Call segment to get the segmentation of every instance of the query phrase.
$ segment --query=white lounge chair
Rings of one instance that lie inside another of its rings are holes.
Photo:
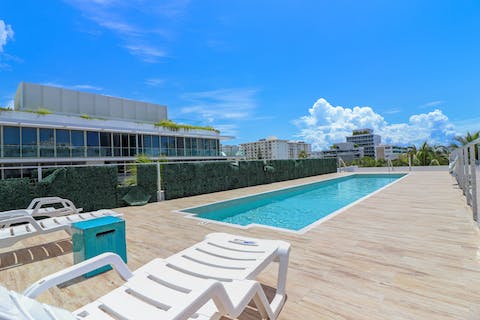
[[[8,247],[21,240],[30,237],[41,234],[45,234],[61,230],[63,230],[70,234],[71,234],[71,224],[77,222],[89,220],[106,216],[123,216],[121,214],[111,210],[101,210],[87,213],[72,214],[65,216],[48,218],[41,220],[35,220],[31,215],[22,215],[8,219],[0,220],[0,248]]]
[[[276,294],[269,306],[273,313],[273,318],[277,317],[285,301],[286,295],[286,281],[290,248],[290,243],[277,240],[269,240],[250,238],[223,233],[213,233],[206,236],[205,240],[186,249],[170,257],[165,260],[171,268],[196,277],[205,278],[221,281],[223,283],[228,283],[234,280],[254,280],[270,263],[275,261],[279,263],[277,286]]]
[[[104,320],[123,319],[173,319],[177,320],[188,319],[219,319],[223,314],[234,318],[238,317],[248,304],[253,299],[263,318],[275,319],[277,315],[271,308],[260,284],[253,280],[241,280],[225,279],[226,274],[215,271],[209,276],[202,276],[181,270],[167,260],[156,259],[131,273],[118,255],[111,253],[105,253],[40,280],[27,289],[22,295],[0,288],[0,318],[12,319],[54,319],[58,320],[77,319],[91,320],[98,319]],[[71,313],[64,310],[41,304],[32,299],[52,287],[64,283],[107,264],[111,265],[126,282],[120,287],[95,301]],[[215,247],[238,252],[236,268],[231,265],[227,269],[234,270],[242,270],[236,276],[249,275],[264,267],[277,253],[271,249],[275,241],[244,239],[224,234],[213,234],[202,242]],[[289,247],[285,242],[276,242],[287,251],[287,264]],[[232,258],[226,258],[220,251],[214,254],[221,258],[234,261]],[[203,246],[196,245],[190,248],[195,251],[203,250]],[[218,275],[223,280],[214,280]],[[216,249],[208,248],[210,253]],[[241,246],[250,246],[250,250]],[[228,242],[225,247],[224,239]],[[262,254],[265,259],[261,261]],[[185,253],[188,249],[180,253]]]
[[[34,198],[26,209],[22,209],[6,211],[0,212],[0,220],[8,219],[20,216],[29,215],[33,217],[54,217],[80,213],[84,209],[80,208],[76,208],[72,201],[58,197],[45,197],[41,198]],[[56,209],[53,205],[60,205],[60,207]]]

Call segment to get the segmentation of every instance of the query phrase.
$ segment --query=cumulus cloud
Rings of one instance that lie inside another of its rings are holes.
[[[3,51],[4,46],[6,45],[8,41],[13,39],[14,35],[14,32],[11,26],[5,23],[4,20],[0,20],[0,53],[4,52]]]
[[[351,134],[353,129],[366,128],[372,128],[374,131],[382,136],[382,142],[400,145],[405,145],[418,144],[426,140],[432,143],[445,143],[455,135],[454,127],[446,116],[439,109],[426,113],[413,115],[409,118],[408,122],[391,124],[386,121],[384,117],[368,106],[362,107],[347,108],[340,106],[332,106],[325,98],[321,98],[308,110],[308,114],[294,121],[300,130],[299,137],[312,144],[313,149],[318,150],[324,149],[336,142],[345,141],[345,137]]]

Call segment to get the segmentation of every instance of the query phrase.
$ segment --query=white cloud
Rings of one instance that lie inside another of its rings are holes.
[[[102,87],[94,86],[95,85],[83,84],[67,85],[54,82],[44,82],[43,85],[58,87],[65,88],[65,89],[78,90],[98,91],[102,91],[103,89]]]
[[[309,114],[294,121],[300,130],[298,136],[312,144],[313,148],[317,150],[326,148],[336,142],[345,141],[345,136],[350,135],[353,129],[366,128],[372,128],[374,131],[382,136],[382,142],[403,145],[418,144],[426,140],[432,143],[447,143],[455,134],[454,126],[444,114],[438,109],[428,113],[412,115],[406,123],[389,124],[381,115],[377,113],[370,107],[361,107],[347,108],[340,106],[333,107],[329,102],[321,98],[308,110]]]
[[[145,84],[152,87],[160,87],[164,85],[165,84],[165,80],[164,79],[156,78],[150,78],[145,80]]]
[[[88,26],[82,28],[86,32],[93,35],[100,35],[99,30],[105,30],[111,32],[119,38],[121,42],[120,47],[127,49],[129,53],[140,58],[143,62],[152,63],[158,62],[162,58],[167,56],[167,42],[173,38],[173,31],[175,28],[175,24],[183,14],[189,2],[184,0],[151,1],[137,0],[95,0],[91,1],[75,0],[65,0],[82,13],[84,17],[93,22],[100,28],[93,30]]]
[[[6,45],[8,41],[13,39],[14,35],[14,32],[11,26],[5,23],[4,20],[0,20],[0,53],[4,52],[3,51],[4,46]]]
[[[222,89],[207,91],[185,93],[181,96],[184,100],[188,101],[187,105],[180,109],[180,113],[183,117],[187,116],[190,118],[200,119],[201,124],[212,126],[221,131],[222,135],[231,136],[238,136],[239,132],[239,122],[244,120],[253,121],[260,119],[255,116],[256,102],[256,97],[257,89],[249,88],[232,88],[228,89]]]
[[[163,51],[151,46],[142,44],[138,44],[134,45],[125,45],[124,47],[133,55],[140,57],[144,62],[153,63],[157,62],[158,58],[165,57],[167,54]]]
[[[385,114],[396,114],[401,112],[402,110],[399,108],[394,108],[384,111]]]
[[[188,93],[185,94],[181,97],[189,102],[189,104],[181,109],[181,113],[185,114],[194,113],[210,123],[216,120],[222,119],[223,120],[240,120],[248,118],[251,116],[256,106],[255,95],[257,91],[256,89],[240,89],[223,89],[208,91]]]
[[[440,105],[445,103],[445,101],[441,100],[435,100],[437,101],[432,101],[424,104],[419,107],[422,108],[427,108],[436,107]]]

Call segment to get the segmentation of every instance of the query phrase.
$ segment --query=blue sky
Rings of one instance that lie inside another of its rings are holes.
[[[235,144],[274,135],[286,139],[305,140],[320,149],[340,140],[354,128],[371,127],[381,134],[384,142],[403,144],[419,143],[425,140],[435,143],[447,143],[456,135],[480,129],[480,1],[398,1],[242,0],[216,1],[205,0],[147,1],[143,0],[35,1],[2,0],[0,4],[0,105],[11,105],[15,90],[20,81],[57,85],[80,90],[168,105],[169,118],[175,121],[201,125],[212,125],[237,138],[224,143]]]

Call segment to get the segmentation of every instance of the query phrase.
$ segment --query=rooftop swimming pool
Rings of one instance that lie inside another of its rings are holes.
[[[352,175],[294,187],[254,195],[182,210],[181,212],[193,214],[193,217],[242,226],[259,225],[296,231],[305,231],[310,225],[355,202],[392,183],[406,174],[355,174]]]

